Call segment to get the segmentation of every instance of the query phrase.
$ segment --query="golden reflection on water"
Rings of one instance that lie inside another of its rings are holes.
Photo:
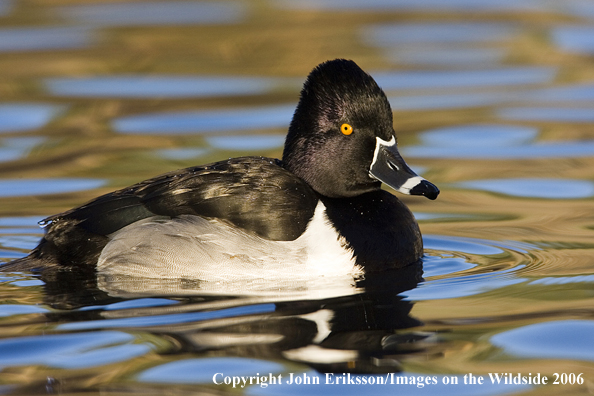
[[[172,134],[150,135],[117,133],[112,122],[122,117],[147,114],[295,104],[300,83],[316,63],[339,57],[352,59],[369,72],[424,70],[443,71],[443,65],[400,62],[396,50],[368,42],[370,26],[405,23],[480,23],[511,24],[513,33],[488,43],[449,45],[416,43],[394,47],[407,53],[440,49],[494,49],[505,55],[481,63],[475,68],[547,67],[554,71],[552,81],[494,86],[484,81],[474,86],[409,88],[387,92],[406,103],[406,96],[476,94],[498,94],[505,99],[479,105],[394,111],[400,147],[419,145],[421,132],[443,127],[471,124],[517,125],[537,128],[539,142],[593,142],[594,123],[571,120],[513,119],[503,117],[500,108],[544,107],[594,109],[592,100],[555,98],[543,104],[522,94],[549,87],[591,84],[594,80],[593,53],[566,50],[552,39],[556,28],[567,25],[592,26],[594,16],[564,12],[543,1],[539,10],[482,9],[474,12],[455,9],[435,11],[413,7],[407,10],[331,10],[282,7],[282,1],[238,1],[246,13],[235,22],[219,24],[113,25],[87,27],[88,43],[78,47],[6,51],[0,53],[0,103],[37,103],[65,106],[60,114],[40,128],[0,132],[0,147],[8,146],[4,139],[19,137],[42,137],[46,139],[15,160],[0,161],[0,180],[19,179],[93,178],[107,181],[102,188],[59,194],[0,197],[1,217],[36,216],[40,218],[80,204],[100,194],[173,169],[246,154],[280,157],[281,147],[247,152],[210,148],[207,138],[217,133],[181,135]],[[594,214],[592,196],[572,199],[531,198],[460,188],[455,184],[471,180],[533,178],[594,181],[594,154],[561,156],[498,159],[486,158],[408,158],[410,165],[424,169],[423,175],[441,187],[439,199],[433,202],[412,197],[401,198],[416,213],[438,214],[436,219],[421,220],[422,233],[529,246],[524,250],[512,246],[499,256],[475,254],[459,255],[477,266],[447,275],[451,277],[495,273],[493,280],[518,278],[523,280],[476,294],[447,298],[430,298],[414,302],[411,315],[425,323],[414,331],[436,332],[440,341],[426,344],[427,353],[400,357],[406,371],[427,373],[550,372],[585,372],[589,382],[578,389],[571,387],[561,391],[591,392],[594,376],[593,360],[521,358],[506,355],[488,342],[492,335],[529,324],[556,320],[592,318],[592,281],[538,284],[537,279],[593,275],[594,271]],[[164,98],[157,95],[131,98],[51,95],[43,81],[54,78],[113,76],[217,76],[282,78],[284,83],[266,93],[217,97]],[[76,387],[114,391],[112,381],[130,385],[136,372],[177,358],[158,353],[178,349],[175,339],[139,330],[138,338],[157,346],[150,354],[111,366],[76,371]],[[0,30],[46,26],[79,26],[81,22],[61,16],[61,7],[96,3],[90,0],[16,1],[1,18]],[[0,370],[0,384],[25,384],[32,381],[42,387],[48,377],[69,377],[61,370],[27,366]],[[41,313],[3,319],[2,338],[41,333],[48,327]],[[23,288],[1,284],[0,301],[5,304],[33,305],[45,302],[41,286]],[[158,154],[158,150],[177,148],[209,149],[195,157],[172,158]],[[561,388],[535,389],[526,394],[557,394]],[[446,70],[471,70],[474,65],[449,63]],[[3,242],[3,250],[24,253],[28,249]],[[281,135],[287,128],[269,128],[255,133]],[[449,251],[429,248],[431,256],[448,255]],[[128,393],[143,390],[136,383]],[[237,347],[237,355],[248,352]]]

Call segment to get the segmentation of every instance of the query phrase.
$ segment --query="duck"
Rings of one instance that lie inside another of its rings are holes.
[[[335,59],[320,64],[313,69],[304,83],[286,138],[281,160],[258,156],[245,156],[173,171],[98,197],[83,205],[49,217],[40,222],[45,231],[40,243],[27,256],[2,265],[1,271],[40,270],[47,268],[90,268],[98,273],[113,276],[139,276],[162,279],[193,279],[220,282],[250,279],[278,279],[278,283],[304,277],[361,276],[367,273],[405,267],[423,260],[423,246],[421,232],[412,212],[394,194],[382,188],[383,184],[404,195],[419,195],[434,200],[440,192],[436,186],[414,172],[406,163],[398,151],[391,106],[384,92],[372,77],[351,60]]]

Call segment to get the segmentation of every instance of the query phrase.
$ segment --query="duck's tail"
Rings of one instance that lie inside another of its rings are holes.
[[[29,272],[39,270],[44,268],[48,268],[48,262],[37,257],[33,254],[28,255],[28,256],[11,261],[0,265],[0,272]]]

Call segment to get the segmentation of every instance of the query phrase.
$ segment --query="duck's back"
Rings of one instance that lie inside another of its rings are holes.
[[[135,222],[156,216],[171,217],[189,215],[218,219],[269,240],[278,241],[294,240],[302,234],[313,215],[318,199],[315,193],[305,182],[282,167],[279,160],[261,157],[242,157],[172,172],[99,197],[79,207],[46,219],[46,234],[38,247],[29,256],[30,260],[40,260],[44,263],[63,265],[95,265],[99,256],[113,233]]]

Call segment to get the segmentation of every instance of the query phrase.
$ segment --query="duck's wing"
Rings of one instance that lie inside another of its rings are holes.
[[[301,179],[284,169],[279,160],[260,157],[242,157],[207,165],[188,168],[168,173],[99,197],[79,207],[45,219],[47,233],[36,251],[54,256],[63,256],[67,262],[96,261],[95,255],[99,253],[108,240],[110,234],[136,221],[153,216],[173,217],[186,214],[225,220],[247,231],[271,240],[293,240],[303,233],[314,212],[318,199],[316,193]]]

